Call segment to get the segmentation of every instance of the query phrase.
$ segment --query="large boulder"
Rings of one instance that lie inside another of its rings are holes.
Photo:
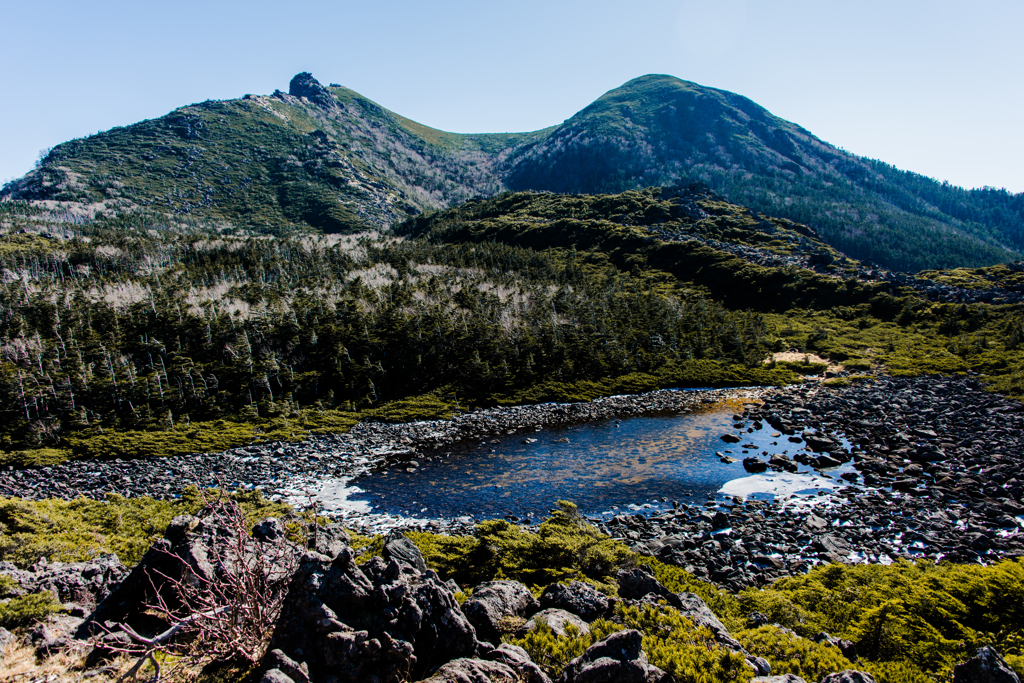
[[[954,667],[953,678],[953,683],[1020,683],[1020,679],[995,649],[990,646],[984,646],[978,650],[976,656]]]
[[[536,629],[541,620],[548,625],[556,635],[563,636],[568,635],[567,627],[571,625],[575,627],[579,635],[585,635],[591,633],[588,624],[576,615],[561,609],[549,608],[536,613],[528,620],[520,630],[522,634]]]
[[[458,658],[443,665],[432,675],[421,683],[520,683],[521,679],[515,670],[503,663],[499,662],[465,658]]]
[[[525,585],[515,581],[500,580],[482,583],[474,589],[472,596],[463,603],[462,611],[473,625],[479,638],[484,641],[495,643],[500,642],[501,632],[499,623],[505,617],[527,617],[539,610],[539,603]]]
[[[262,664],[264,674],[279,682],[306,683],[293,672],[299,672],[311,682],[328,681],[351,683],[374,680],[382,683],[415,680],[455,658],[473,658],[478,652],[475,630],[460,610],[450,589],[432,570],[418,572],[415,561],[403,565],[394,556],[388,561],[376,557],[357,567],[352,550],[346,547],[333,561],[309,552],[290,586],[270,644],[271,653]]]
[[[625,630],[611,634],[591,646],[579,657],[571,661],[565,668],[560,679],[560,683],[668,683],[672,680],[670,675],[660,669],[649,664],[646,654],[642,651],[642,634],[635,630]]]
[[[539,604],[542,609],[561,609],[576,615],[588,622],[607,615],[609,611],[609,599],[590,585],[579,581],[574,581],[569,584],[556,583],[547,587],[539,600]]]
[[[738,652],[744,652],[741,644],[731,636],[729,631],[700,597],[692,593],[677,594],[679,601],[678,609],[682,615],[689,619],[698,627],[706,627],[714,634],[716,642],[728,649]]]
[[[619,596],[629,600],[642,600],[649,597],[655,601],[662,598],[670,605],[674,607],[681,607],[681,602],[679,596],[669,590],[658,581],[646,566],[640,566],[625,570],[620,570],[616,576],[619,586]]]
[[[526,650],[519,646],[503,643],[485,656],[486,659],[502,663],[513,669],[517,674],[523,683],[551,683],[549,678],[538,665],[531,660]]]

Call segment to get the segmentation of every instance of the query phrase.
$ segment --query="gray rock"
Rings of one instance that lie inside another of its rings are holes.
[[[873,677],[868,673],[856,670],[847,670],[830,674],[822,678],[819,683],[875,683]]]
[[[5,628],[0,627],[0,650],[5,649],[9,645],[14,643],[17,639],[15,635]]]
[[[485,659],[502,663],[513,669],[524,683],[551,683],[550,678],[542,671],[538,665],[531,660],[527,652],[522,647],[506,643],[502,643],[491,652],[486,654]]]
[[[292,679],[278,669],[277,668],[266,671],[260,679],[260,683],[297,683]]]
[[[261,670],[280,669],[297,681],[294,674],[281,665],[281,656],[289,658],[298,669],[304,667],[311,681],[320,681],[332,676],[339,683],[353,683],[376,679],[383,683],[417,679],[452,658],[473,656],[478,651],[474,629],[460,610],[448,586],[432,571],[420,572],[397,561],[374,558],[360,567],[355,564],[353,551],[347,547],[332,561],[312,553],[296,574],[285,598],[281,615],[275,625],[268,655],[261,664]]]
[[[512,668],[502,662],[475,659],[462,658],[451,661],[441,666],[433,675],[420,683],[520,683],[520,677]]]
[[[75,639],[74,634],[83,621],[82,619],[65,615],[51,615],[46,621],[38,624],[25,635],[25,643],[35,648],[35,653],[38,658],[44,658],[62,652],[79,650],[84,649],[85,645],[83,641]]]
[[[567,611],[555,608],[548,608],[533,615],[520,630],[520,634],[535,630],[541,620],[547,624],[556,635],[563,636],[568,635],[567,630],[568,625],[575,626],[580,635],[586,635],[590,633],[589,625],[579,617]]]
[[[804,679],[794,674],[783,674],[785,675],[771,676],[758,676],[753,678],[750,683],[807,683]]]
[[[119,585],[129,571],[114,554],[101,555],[89,561],[69,563],[38,563],[32,571],[18,570],[12,567],[0,567],[0,573],[5,574],[18,581],[22,589],[19,593],[35,593],[49,590],[55,593],[62,603],[74,603],[90,611]]]
[[[672,679],[666,672],[649,664],[646,654],[642,650],[642,634],[635,630],[625,630],[611,634],[591,646],[579,657],[570,662],[565,668],[559,683],[668,683]]]
[[[483,583],[475,588],[471,597],[462,604],[462,611],[473,625],[479,638],[485,641],[496,643],[500,640],[499,620],[507,616],[527,617],[539,610],[539,604],[530,591],[520,582],[504,580]]]
[[[820,632],[814,639],[817,643],[826,643],[835,647],[840,650],[844,657],[852,662],[856,662],[858,658],[856,650],[856,645],[851,641],[836,637],[824,632]]]
[[[633,600],[640,600],[649,595],[658,598],[664,599],[669,604],[676,607],[681,605],[680,598],[658,582],[645,566],[639,566],[628,570],[620,570],[616,575],[619,585],[619,595],[623,598]]]
[[[547,587],[539,600],[541,609],[555,608],[564,610],[576,615],[588,622],[608,614],[609,608],[609,602],[606,596],[597,591],[593,586],[579,581],[574,581],[567,585],[559,583],[553,584]]]
[[[1020,679],[995,649],[990,646],[984,646],[978,650],[976,656],[962,663],[955,665],[953,673],[953,683],[1020,683]]]
[[[738,652],[744,652],[740,643],[733,638],[723,623],[716,617],[712,611],[700,597],[692,593],[683,593],[678,595],[679,603],[678,608],[682,615],[689,619],[698,627],[706,627],[714,634],[716,642],[731,650]]]
[[[383,551],[383,556],[385,560],[395,559],[400,565],[410,567],[424,573],[427,569],[421,553],[414,543],[400,533],[394,532],[387,537]]]

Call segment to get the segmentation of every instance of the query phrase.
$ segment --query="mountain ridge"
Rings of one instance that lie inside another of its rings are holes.
[[[1024,196],[988,188],[964,190],[837,149],[800,126],[780,118],[744,96],[660,74],[643,75],[609,91],[560,124],[528,133],[464,134],[446,132],[415,122],[339,85],[325,86],[305,71],[291,80],[289,91],[188,105],[157,118],[58,145],[27,175],[4,186],[0,198],[101,203],[114,211],[146,209],[274,232],[312,227],[325,232],[348,232],[385,227],[422,212],[451,207],[471,198],[521,190],[594,194],[701,181],[731,201],[814,227],[828,243],[857,259],[899,270],[989,265],[1018,259],[1024,246]]]

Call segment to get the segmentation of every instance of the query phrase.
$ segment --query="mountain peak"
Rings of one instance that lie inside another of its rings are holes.
[[[307,100],[323,107],[330,107],[337,104],[334,96],[316,79],[308,72],[301,72],[292,78],[289,85],[289,95],[296,97],[305,97]]]

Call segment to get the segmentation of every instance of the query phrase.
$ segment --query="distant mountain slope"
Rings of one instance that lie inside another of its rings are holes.
[[[662,75],[645,75],[609,92],[559,126],[532,133],[468,135],[443,132],[412,122],[341,86],[325,87],[305,72],[293,78],[288,92],[186,106],[163,117],[57,145],[35,170],[4,187],[0,198],[74,201],[123,210],[139,207],[278,232],[306,225],[332,233],[389,225],[425,210],[450,207],[475,196],[491,196],[506,189],[585,193],[612,192],[700,180],[732,202],[812,226],[826,242],[855,258],[899,270],[985,265],[1018,259],[1024,247],[1024,195],[988,189],[964,190],[841,151],[741,96]]]
[[[37,169],[4,187],[3,197],[101,203],[113,208],[140,206],[176,214],[217,219],[247,227],[265,227],[276,232],[289,225],[308,225],[332,233],[384,226],[425,209],[444,207],[479,194],[491,194],[504,188],[493,168],[506,148],[545,134],[457,135],[430,129],[395,114],[343,87],[326,88],[308,74],[299,74],[292,80],[288,94],[278,91],[269,97],[247,95],[242,99],[206,102],[179,108],[166,116],[61,144],[52,150]]]
[[[1024,247],[1024,195],[990,190],[967,191],[844,152],[816,138],[802,127],[776,117],[746,97],[661,75],[648,75],[631,81],[599,98],[543,139],[516,151],[506,172],[506,181],[511,189],[550,190],[571,193],[616,192],[634,188],[675,184],[685,180],[701,180],[735,203],[810,225],[829,243],[853,257],[904,270],[1010,260]]]

